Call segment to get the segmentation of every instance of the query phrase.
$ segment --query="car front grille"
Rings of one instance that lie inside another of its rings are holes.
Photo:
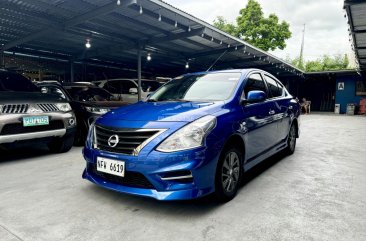
[[[59,111],[58,107],[54,104],[38,104],[38,107],[44,112],[55,112]]]
[[[143,147],[143,144],[146,144],[147,141],[155,135],[159,133],[162,130],[140,129],[134,129],[118,128],[108,127],[97,125],[95,128],[96,139],[97,149],[103,150],[111,152],[119,153],[131,155],[136,154],[136,150],[138,153],[138,149]],[[108,142],[109,138],[114,135],[117,135],[119,140],[118,144],[114,147],[109,146]]]
[[[96,165],[94,164],[88,164],[88,172],[93,174],[111,183],[126,186],[142,188],[147,189],[155,189],[154,187],[142,173],[136,172],[126,171],[124,177],[121,177],[101,172],[97,171]]]
[[[49,122],[49,125],[35,126],[24,127],[22,123],[18,123],[6,124],[2,129],[0,135],[8,135],[21,134],[37,132],[48,131],[52,130],[63,129],[64,128],[64,124],[62,120],[55,120]]]
[[[0,113],[7,114],[20,114],[27,113],[29,105],[27,104],[7,104],[2,107],[2,109],[0,109]]]
[[[7,114],[22,114],[27,113],[29,108],[29,104],[6,104],[0,109],[0,113]],[[52,112],[58,112],[59,110],[59,109],[55,104],[43,103],[41,104],[37,104],[37,107],[45,113]]]

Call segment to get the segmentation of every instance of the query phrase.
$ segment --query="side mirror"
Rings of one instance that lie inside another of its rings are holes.
[[[248,95],[246,99],[241,100],[241,104],[257,103],[262,102],[267,98],[265,97],[267,97],[265,92],[257,90],[252,90],[254,91],[249,91]]]
[[[138,92],[137,88],[130,88],[129,91],[130,94],[138,94]]]
[[[48,88],[46,87],[42,87],[41,90],[42,93],[48,93]]]

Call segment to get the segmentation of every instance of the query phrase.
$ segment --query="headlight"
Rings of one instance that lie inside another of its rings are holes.
[[[63,112],[67,112],[72,110],[72,109],[69,103],[57,103],[55,104],[58,109]]]
[[[95,130],[95,126],[94,121],[89,127],[88,135],[87,136],[86,145],[90,147],[91,148],[93,148],[93,146],[95,143],[95,136],[94,132]]]
[[[216,117],[212,116],[205,116],[185,126],[170,136],[158,146],[157,150],[163,152],[172,152],[194,148],[199,147],[203,145],[204,139],[207,135],[216,125]]]
[[[111,110],[107,108],[91,107],[85,107],[87,111],[95,114],[101,115],[106,113],[110,111]]]

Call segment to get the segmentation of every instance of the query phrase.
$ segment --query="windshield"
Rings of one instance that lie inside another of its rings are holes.
[[[68,91],[72,98],[77,101],[106,101],[111,100],[113,96],[107,91],[103,89],[98,87],[86,86],[65,86],[64,88]]]
[[[153,92],[157,90],[161,85],[159,82],[153,81],[142,81],[141,83],[141,87],[144,92]]]
[[[40,92],[40,90],[29,80],[20,74],[3,71],[0,71],[0,91],[5,91],[26,92]]]
[[[234,89],[236,87],[241,75],[240,73],[209,73],[211,74],[191,75],[176,78],[166,84],[159,89],[153,94],[151,96],[148,101],[205,101],[226,100],[231,96]]]

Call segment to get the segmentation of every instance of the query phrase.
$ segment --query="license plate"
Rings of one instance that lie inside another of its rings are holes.
[[[47,116],[35,116],[31,117],[23,117],[23,126],[25,127],[32,126],[49,125],[49,117]]]
[[[97,171],[98,171],[114,175],[122,177],[124,177],[125,173],[125,162],[123,161],[119,161],[101,157],[97,157]]]

